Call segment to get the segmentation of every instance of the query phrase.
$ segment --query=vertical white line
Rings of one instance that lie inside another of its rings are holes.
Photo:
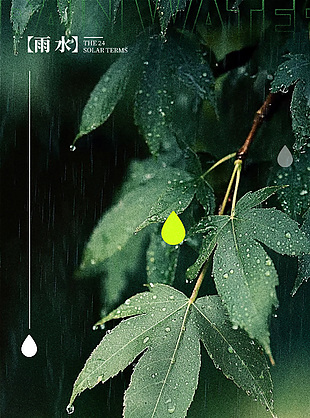
[[[31,71],[29,71],[29,84],[28,89],[29,93],[28,102],[28,165],[29,163],[28,172],[29,170],[28,177],[28,325],[29,331],[31,328]]]

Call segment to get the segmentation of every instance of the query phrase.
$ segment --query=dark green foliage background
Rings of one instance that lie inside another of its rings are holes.
[[[131,88],[105,125],[79,141],[77,152],[69,153],[69,147],[78,131],[82,110],[92,90],[115,57],[65,54],[31,55],[26,53],[26,34],[50,34],[52,38],[59,38],[65,29],[59,23],[55,2],[46,4],[41,14],[33,17],[18,47],[18,56],[13,55],[12,26],[9,19],[10,2],[1,3],[1,119],[0,158],[1,168],[1,379],[4,383],[0,400],[1,415],[9,417],[64,417],[73,382],[89,354],[102,337],[105,331],[92,331],[93,324],[100,318],[102,307],[102,283],[97,276],[86,280],[75,278],[84,248],[93,229],[118,192],[130,160],[149,156],[148,149],[134,124]],[[206,34],[204,27],[197,27],[205,43],[206,57],[215,72],[215,61],[221,61],[227,53],[252,45],[259,45],[241,70],[237,68],[218,80],[218,115],[205,103],[203,109],[204,118],[199,121],[196,149],[202,152],[201,159],[204,165],[236,150],[243,142],[251,126],[254,113],[262,103],[270,87],[267,75],[275,72],[287,44],[293,53],[303,53],[307,40],[307,21],[304,17],[305,8],[297,10],[296,34],[275,32],[274,8],[291,7],[291,2],[269,2],[265,17],[269,25],[263,38],[260,25],[254,26],[251,38],[246,29],[238,40],[228,22],[224,27],[220,24],[214,3],[203,2],[202,13],[210,6],[210,15],[214,16],[212,30]],[[280,416],[303,418],[310,388],[308,359],[309,355],[310,287],[306,284],[302,285],[293,300],[290,295],[296,273],[296,260],[273,255],[281,284],[278,289],[280,306],[271,324],[272,348],[277,365],[273,371],[276,408]],[[215,369],[208,358],[204,355],[199,387],[188,415],[193,418],[208,417],[268,417],[261,406],[253,402]],[[289,113],[289,102],[285,100],[273,119],[262,127],[253,145],[242,176],[240,195],[273,182],[273,171],[276,167],[276,156],[285,143],[290,149],[294,142]],[[28,239],[27,214],[27,178],[28,172],[27,149],[27,82],[29,69],[33,75],[32,198],[33,205],[32,224],[32,269],[33,297],[32,334],[38,346],[38,354],[32,359],[25,359],[20,352],[20,346],[28,333],[27,312]],[[77,403],[74,417],[121,417],[123,391],[128,386],[131,370],[130,366],[125,372],[105,384],[85,393]],[[110,44],[122,46],[130,43],[142,27],[136,10],[129,2],[124,14],[125,29],[118,23],[108,39]],[[130,285],[124,288],[122,300],[141,290],[146,279],[143,259],[134,272],[128,272]],[[223,196],[231,168],[229,163],[209,176],[218,197]],[[99,18],[90,12],[83,28],[71,28],[83,36],[87,35],[94,20],[96,30],[101,30]],[[145,26],[151,23],[147,2],[141,2],[141,14],[146,17]],[[179,277],[175,285],[190,294],[192,286]],[[216,293],[210,278],[206,279],[201,292]],[[248,16],[250,2],[243,1],[240,9]],[[107,300],[104,309],[111,309],[111,301]],[[190,16],[189,25],[194,23],[195,16]],[[185,266],[178,267],[184,274]],[[275,198],[272,203],[280,207]],[[240,60],[240,54],[232,59]],[[259,2],[251,7],[260,7]],[[220,122],[223,115],[225,123]]]

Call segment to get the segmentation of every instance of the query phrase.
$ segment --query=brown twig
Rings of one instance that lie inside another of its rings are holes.
[[[264,103],[256,113],[253,122],[252,127],[244,143],[237,153],[236,159],[244,160],[248,153],[249,148],[253,141],[256,133],[258,129],[267,118],[270,118],[278,107],[279,102],[283,95],[282,93],[269,93]]]

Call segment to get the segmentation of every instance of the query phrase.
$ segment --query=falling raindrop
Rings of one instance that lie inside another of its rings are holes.
[[[178,216],[173,210],[165,222],[162,228],[161,233],[162,238],[167,244],[172,245],[176,245],[180,243],[184,240],[186,234],[184,226],[182,222]]]
[[[33,357],[37,352],[37,346],[31,335],[28,335],[24,341],[21,347],[21,350],[22,354],[26,357]]]
[[[279,153],[277,159],[278,164],[282,167],[289,167],[293,162],[293,157],[290,151],[286,145],[285,144]]]
[[[73,414],[74,412],[74,406],[72,405],[68,405],[66,409],[67,413],[69,414]]]

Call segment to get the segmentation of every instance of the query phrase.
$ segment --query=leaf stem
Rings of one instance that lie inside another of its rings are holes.
[[[235,165],[234,169],[231,176],[223,201],[220,207],[219,214],[219,215],[223,215],[232,187],[236,174],[238,170],[239,164],[236,164]],[[240,161],[236,159],[235,164],[237,162],[236,161]]]
[[[240,160],[235,160],[234,165],[235,163],[236,171],[236,179],[233,197],[231,211],[231,217],[233,217],[234,216],[236,203],[238,189],[240,181],[240,178],[242,166],[242,160],[238,159]]]
[[[276,366],[274,365],[276,364],[274,359],[271,353],[271,352],[266,353],[268,354],[269,360],[272,366]]]
[[[227,155],[219,160],[214,164],[203,174],[200,176],[203,178],[210,172],[218,166],[223,163],[229,160],[230,159],[235,157],[237,153],[235,152],[228,155]]]
[[[192,292],[191,296],[189,300],[189,305],[193,304],[195,301],[198,295],[199,290],[203,281],[207,269],[208,263],[207,261],[206,261],[199,275],[194,288]]]

